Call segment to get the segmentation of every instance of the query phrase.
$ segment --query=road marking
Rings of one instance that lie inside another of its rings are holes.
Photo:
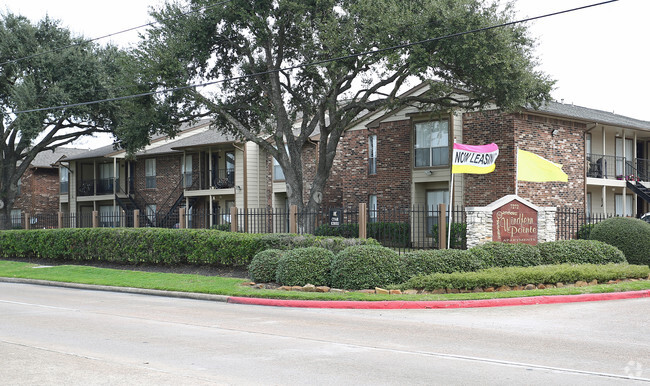
[[[50,306],[39,304],[29,303],[19,302],[4,300],[0,300],[0,303],[4,303],[11,304],[28,306],[44,308],[71,311],[80,311],[77,309],[68,308],[62,307]]]

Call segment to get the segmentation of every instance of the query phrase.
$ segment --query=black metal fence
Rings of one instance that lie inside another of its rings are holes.
[[[558,208],[555,219],[556,225],[556,240],[585,239],[589,239],[591,231],[594,225],[608,218],[617,217],[612,214],[589,214],[580,209],[566,208]]]

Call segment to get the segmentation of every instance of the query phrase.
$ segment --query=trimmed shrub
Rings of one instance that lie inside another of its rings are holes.
[[[491,242],[477,246],[470,250],[484,260],[486,267],[533,266],[542,264],[540,253],[538,247],[527,244],[513,244],[497,242]]]
[[[627,262],[624,255],[618,248],[600,241],[592,240],[564,240],[560,241],[540,243],[538,246],[543,264],[556,264],[569,263],[582,264],[589,263],[594,264],[623,263]]]
[[[570,283],[580,280],[588,282],[594,280],[602,283],[611,280],[634,278],[646,278],[650,272],[650,267],[641,265],[617,264],[581,264],[577,265],[569,264],[549,265],[534,267],[503,267],[486,269],[475,272],[459,272],[448,274],[438,273],[414,277],[398,287],[402,289],[420,289],[430,291],[441,288],[470,290],[479,287],[522,286],[529,284],[554,284],[558,282]]]
[[[589,240],[590,238],[591,231],[592,231],[595,224],[582,224],[576,235],[577,239],[585,240]]]
[[[399,255],[393,250],[380,246],[364,245],[350,246],[337,254],[333,259],[331,271],[332,278],[331,283],[333,287],[354,290],[388,286],[388,285],[400,283],[403,279]]]
[[[323,248],[313,247],[308,248],[298,248],[284,252],[280,258],[277,265],[276,281],[281,284],[290,286],[312,284],[317,286],[330,284],[330,269],[334,255],[332,252]]]
[[[346,239],[331,237],[318,237],[310,235],[274,234],[254,234],[225,232],[212,230],[145,228],[73,228],[75,229],[20,230],[0,231],[0,257],[9,258],[39,258],[75,261],[104,261],[125,264],[202,264],[236,266],[247,266],[258,252],[268,249],[279,249],[283,250],[301,247],[320,246],[331,250],[335,253],[351,245],[377,245],[376,240]]]
[[[264,283],[276,281],[276,275],[278,263],[283,253],[284,252],[276,249],[269,249],[260,252],[255,255],[249,265],[248,270],[250,279],[255,282],[262,282]]]
[[[638,219],[618,217],[608,219],[596,224],[593,229],[590,236],[592,240],[598,240],[614,246],[621,250],[630,264],[639,264],[650,265],[650,224]]]
[[[451,228],[451,234],[449,242],[451,249],[465,249],[467,244],[467,239],[466,235],[467,229],[467,225],[464,223],[452,223]],[[439,234],[438,229],[438,224],[434,224],[431,229],[431,233],[433,240],[433,245],[438,245],[438,238]]]
[[[447,250],[422,250],[406,253],[402,258],[404,266],[404,274],[408,277],[419,275],[435,273],[445,273],[475,271],[484,268],[484,261],[476,254],[465,250],[449,249]]]

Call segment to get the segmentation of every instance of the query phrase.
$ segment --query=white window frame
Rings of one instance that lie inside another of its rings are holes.
[[[377,174],[377,135],[373,134],[368,137],[368,154],[369,170],[369,174],[372,175]]]
[[[449,119],[441,119],[432,121],[414,123],[414,167],[426,167],[449,166]],[[422,161],[426,158],[426,162]]]
[[[150,158],[145,160],[145,189],[152,189],[156,188],[156,158]]]

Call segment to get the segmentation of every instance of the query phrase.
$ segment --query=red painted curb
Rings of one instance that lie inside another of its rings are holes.
[[[284,307],[313,308],[348,309],[449,309],[483,307],[496,307],[566,303],[643,298],[650,297],[650,290],[639,291],[593,294],[545,296],[476,300],[442,301],[329,301],[307,300],[290,300],[261,298],[229,297],[227,302],[235,304],[256,305]]]

